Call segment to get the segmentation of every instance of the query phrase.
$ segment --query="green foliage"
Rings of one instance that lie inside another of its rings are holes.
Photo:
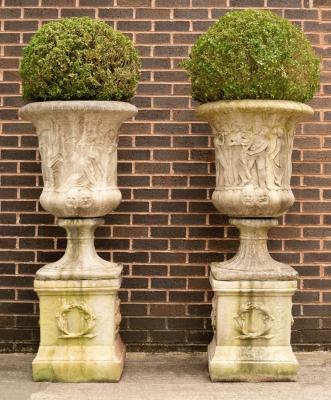
[[[67,18],[45,24],[33,37],[28,46],[24,49],[20,72],[23,82],[23,95],[25,99],[33,101],[54,100],[111,100],[124,101],[128,100],[134,95],[140,76],[140,60],[131,40],[121,33],[115,31],[104,22],[85,17],[80,18]]]
[[[204,103],[211,101],[237,99],[267,99],[290,100],[303,102],[312,98],[318,87],[319,80],[320,64],[319,58],[315,54],[308,40],[300,30],[285,19],[265,10],[250,10],[231,12],[220,18],[206,33],[199,37],[192,50],[188,59],[184,60],[183,65],[187,71],[192,83],[192,98]]]

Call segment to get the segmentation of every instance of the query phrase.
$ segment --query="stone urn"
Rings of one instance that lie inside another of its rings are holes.
[[[33,379],[38,381],[86,382],[95,381],[118,381],[124,367],[125,347],[119,335],[119,326],[121,319],[118,294],[121,282],[122,265],[104,260],[97,255],[94,245],[94,230],[105,221],[101,217],[116,209],[121,200],[121,194],[117,186],[117,154],[118,130],[122,123],[137,113],[136,107],[125,102],[107,101],[48,101],[28,104],[21,108],[19,115],[34,124],[38,136],[44,186],[40,200],[44,209],[59,218],[59,225],[67,230],[67,250],[60,260],[46,265],[37,272],[34,286],[40,300],[40,326],[41,338],[38,353],[33,362]]]
[[[122,266],[115,263],[106,262],[97,255],[94,248],[94,232],[96,227],[104,223],[102,217],[114,210],[120,204],[121,194],[117,186],[117,154],[118,130],[122,123],[137,113],[136,107],[128,103],[111,101],[50,101],[26,104],[20,111],[20,117],[33,122],[38,136],[44,186],[40,199],[41,204],[45,210],[60,218],[59,225],[66,229],[68,236],[68,243],[66,253],[59,261],[46,265],[37,272],[36,279],[106,279],[120,276]]]
[[[118,129],[123,122],[137,113],[136,107],[128,103],[111,101],[50,101],[31,103],[21,108],[20,117],[32,121],[36,128],[39,142],[39,148],[41,157],[44,186],[40,199],[41,204],[45,210],[58,217],[70,218],[81,217],[96,217],[103,216],[114,210],[119,204],[121,200],[121,194],[117,187],[117,155]]]
[[[304,104],[290,101],[260,100],[238,100],[236,101],[221,101],[204,104],[197,108],[197,114],[199,118],[208,121],[213,130],[215,150],[216,176],[216,187],[212,197],[213,203],[219,211],[232,217],[277,217],[285,213],[294,204],[294,197],[290,187],[291,171],[291,158],[295,131],[297,122],[312,114],[312,108]]]
[[[293,354],[290,344],[292,296],[296,288],[297,272],[288,265],[274,260],[270,255],[267,248],[267,231],[278,224],[277,218],[285,213],[293,205],[294,197],[290,187],[291,171],[291,158],[296,124],[313,114],[312,108],[304,104],[290,101],[268,100],[237,100],[233,101],[221,101],[204,104],[197,108],[197,114],[199,118],[208,122],[212,128],[214,138],[216,171],[216,188],[212,196],[213,203],[220,212],[231,217],[230,222],[240,230],[240,248],[233,259],[211,263],[210,281],[215,294],[213,302],[212,322],[215,331],[213,340],[209,346],[208,353],[210,377],[214,381],[232,381],[295,380],[298,364]]]

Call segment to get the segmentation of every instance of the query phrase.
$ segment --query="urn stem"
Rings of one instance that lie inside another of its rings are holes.
[[[294,280],[297,278],[297,273],[293,268],[286,264],[274,260],[269,253],[267,245],[268,236],[267,233],[270,228],[278,225],[278,220],[275,218],[231,218],[230,223],[238,228],[240,232],[240,245],[237,253],[232,259],[222,262],[215,262],[211,264],[211,271],[214,278],[218,280],[285,280],[289,279]]]
[[[65,253],[61,259],[53,263],[47,264],[37,272],[36,279],[41,280],[60,280],[75,279],[84,280],[89,279],[93,280],[102,279],[119,279],[122,269],[122,265],[120,264],[109,262],[101,258],[96,252],[94,244],[94,232],[96,228],[104,223],[104,218],[74,218],[72,219],[66,218],[64,219],[59,219],[59,225],[65,228],[67,233],[67,247]]]
[[[79,258],[81,259],[88,254],[90,255],[97,256],[94,244],[94,240],[95,238],[94,233],[97,227],[104,223],[104,218],[98,218],[92,219],[59,219],[59,225],[66,229],[67,235],[67,241],[66,256],[70,258]]]

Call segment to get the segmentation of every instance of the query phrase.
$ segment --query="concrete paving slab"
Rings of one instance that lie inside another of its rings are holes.
[[[119,383],[93,383],[65,384],[61,383],[33,382],[31,378],[31,364],[34,354],[0,354],[0,400],[7,400],[174,400],[299,400],[331,400],[331,352],[316,352],[312,353],[296,353],[301,365],[298,382],[258,383],[210,383],[207,366],[207,358],[205,353],[128,353],[123,377]]]

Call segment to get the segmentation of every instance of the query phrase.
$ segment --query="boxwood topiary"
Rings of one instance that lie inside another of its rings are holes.
[[[231,12],[222,17],[204,34],[200,36],[193,47],[188,59],[184,60],[183,65],[187,71],[192,83],[192,97],[201,102],[236,99],[267,99],[290,100],[303,102],[312,98],[318,86],[319,78],[319,60],[306,37],[298,28],[285,19],[265,10],[249,10]]]
[[[20,71],[23,82],[23,98],[33,101],[54,100],[111,100],[124,101],[128,100],[134,95],[140,76],[140,60],[131,40],[121,33],[114,30],[104,22],[86,17],[64,18],[58,21],[45,24],[33,37],[30,43],[24,50]]]

